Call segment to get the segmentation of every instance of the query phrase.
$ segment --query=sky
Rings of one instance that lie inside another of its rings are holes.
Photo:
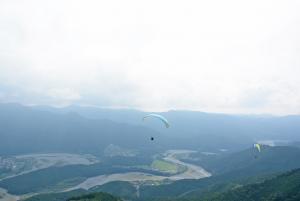
[[[232,0],[187,0],[183,1],[173,0],[153,0],[149,1],[139,0],[112,0],[108,1],[94,0],[25,0],[21,1],[11,0],[0,0],[0,102],[16,102],[28,105],[40,105],[65,106],[72,104],[114,108],[131,108],[152,111],[161,111],[173,109],[228,113],[263,114],[285,115],[290,114],[300,114],[300,0],[254,0],[250,1]]]

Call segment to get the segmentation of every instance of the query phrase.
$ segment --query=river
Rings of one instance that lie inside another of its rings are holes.
[[[114,181],[124,181],[133,182],[158,181],[162,181],[167,179],[173,181],[185,179],[199,179],[212,176],[212,175],[201,167],[181,161],[176,157],[179,154],[187,154],[195,151],[189,150],[170,150],[165,153],[163,158],[164,160],[175,164],[184,166],[187,168],[185,172],[176,175],[168,176],[159,176],[151,174],[147,174],[139,172],[135,172],[115,174],[105,175],[101,175],[94,177],[89,178],[83,182],[76,186],[66,190],[67,191],[78,189],[90,189],[90,188]]]

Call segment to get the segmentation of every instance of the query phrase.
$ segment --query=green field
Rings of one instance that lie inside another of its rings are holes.
[[[151,167],[156,170],[163,171],[161,172],[177,173],[178,171],[178,166],[175,164],[162,160],[159,160],[157,159],[152,162]]]

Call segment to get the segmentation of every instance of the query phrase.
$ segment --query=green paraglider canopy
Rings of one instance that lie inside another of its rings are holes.
[[[170,125],[167,119],[161,115],[157,114],[150,114],[148,115],[147,115],[143,117],[143,121],[147,120],[146,119],[151,117],[156,118],[160,120],[165,124],[166,128],[169,128],[170,126]]]
[[[255,148],[259,151],[257,152],[261,152],[261,148],[260,144],[256,143],[254,144],[254,148]]]

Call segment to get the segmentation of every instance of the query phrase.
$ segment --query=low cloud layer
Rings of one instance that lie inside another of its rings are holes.
[[[247,113],[300,114],[300,40],[299,36],[300,28],[300,3],[296,0],[287,1],[259,0],[246,2],[237,0],[189,1],[81,1],[77,0],[51,1],[30,0],[24,1],[5,0],[0,2],[0,102],[20,102],[26,104],[45,104],[62,106],[72,104],[94,105],[102,107],[125,107],[149,110],[186,109],[212,112]]]

